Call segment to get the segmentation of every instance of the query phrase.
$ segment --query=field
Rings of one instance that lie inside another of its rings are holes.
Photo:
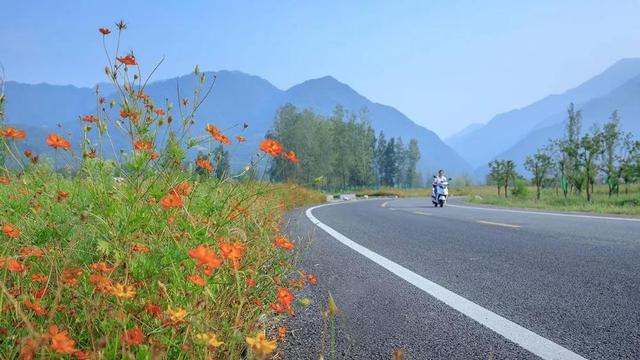
[[[595,186],[592,202],[587,202],[585,194],[569,194],[566,199],[561,192],[557,193],[555,189],[542,189],[540,201],[535,198],[535,187],[528,187],[526,196],[514,196],[510,193],[508,197],[498,196],[496,187],[484,186],[450,189],[452,195],[466,195],[466,201],[472,203],[494,205],[499,206],[557,210],[561,211],[617,214],[640,215],[640,185],[631,185],[627,188],[622,186],[619,194],[609,197],[607,187],[603,185]]]

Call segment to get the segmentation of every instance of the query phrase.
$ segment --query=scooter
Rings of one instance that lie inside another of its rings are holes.
[[[448,182],[452,179],[448,177],[448,181],[441,182],[436,186],[432,189],[432,202],[435,208],[439,206],[443,207],[448,197]]]

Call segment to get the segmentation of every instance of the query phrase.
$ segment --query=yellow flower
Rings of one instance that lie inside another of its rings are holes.
[[[117,297],[128,299],[132,299],[136,294],[136,292],[133,287],[134,286],[119,284],[115,284],[111,289],[111,294]]]
[[[255,337],[246,337],[246,341],[252,350],[254,352],[260,356],[264,356],[270,354],[276,349],[277,345],[275,340],[273,341],[267,340],[267,339],[264,333],[257,333]]]
[[[197,340],[204,344],[208,346],[214,347],[216,348],[224,344],[224,342],[218,341],[216,335],[210,332],[206,332],[208,333],[202,333],[198,334],[195,336]]]
[[[174,322],[179,322],[184,320],[187,315],[187,313],[184,309],[180,308],[176,308],[174,309],[170,306],[166,311],[166,312],[170,319]]]

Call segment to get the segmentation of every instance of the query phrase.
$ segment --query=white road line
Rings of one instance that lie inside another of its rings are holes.
[[[433,214],[431,213],[423,212],[421,211],[414,211],[413,213],[418,215],[422,215],[429,216]]]
[[[504,227],[515,228],[519,228],[522,226],[518,225],[510,224],[494,222],[486,221],[482,220],[478,220],[477,222],[483,224],[498,226]]]
[[[476,210],[493,211],[513,213],[538,215],[549,216],[567,217],[580,218],[593,219],[606,220],[623,221],[640,222],[640,218],[635,218],[615,217],[607,216],[585,215],[579,214],[557,213],[551,212],[533,211],[506,209],[499,208],[479,207],[459,205],[448,204],[449,207],[462,208],[472,209]]]
[[[523,327],[495,313],[476,304],[384,257],[360,245],[318,220],[312,213],[314,209],[337,204],[324,204],[307,209],[305,213],[309,220],[337,240],[352,249],[399,277],[461,313],[476,321],[507,339],[545,360],[586,360],[585,358]]]

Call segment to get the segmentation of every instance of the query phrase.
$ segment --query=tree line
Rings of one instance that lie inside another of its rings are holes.
[[[567,120],[563,137],[558,139],[551,139],[548,144],[526,158],[524,166],[532,175],[531,181],[536,188],[536,198],[540,198],[542,188],[554,186],[565,198],[570,194],[586,194],[587,201],[591,201],[596,183],[607,184],[609,196],[619,193],[621,185],[634,183],[640,181],[640,141],[635,139],[631,133],[625,132],[620,128],[620,116],[615,110],[603,126],[595,125],[587,132],[582,132],[582,115],[580,110],[576,110],[572,102],[567,111]],[[493,160],[489,164],[488,182],[498,186],[498,195],[502,187],[504,196],[508,196],[508,185],[517,185],[523,178],[517,173],[515,163],[511,160]]]
[[[328,117],[321,116],[308,109],[300,111],[290,103],[278,109],[274,124],[267,137],[275,139],[297,154],[300,163],[296,164],[281,158],[272,158],[266,171],[272,181],[291,181],[323,189],[349,189],[379,186],[402,187],[417,187],[422,185],[422,178],[416,168],[420,155],[417,140],[411,139],[406,146],[401,138],[386,138],[382,131],[377,136],[367,119],[366,109],[357,113],[349,113],[341,106],[336,106],[332,115]]]

